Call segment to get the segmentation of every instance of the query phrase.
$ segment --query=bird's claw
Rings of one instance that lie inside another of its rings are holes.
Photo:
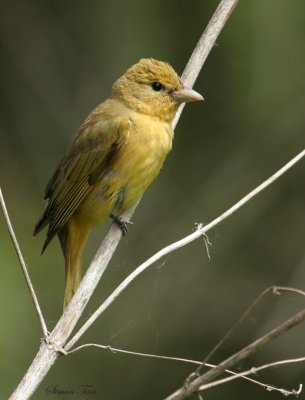
[[[125,236],[128,230],[128,225],[133,225],[133,222],[125,220],[121,217],[117,215],[111,214],[110,216],[112,219],[118,226],[121,230],[124,237]]]

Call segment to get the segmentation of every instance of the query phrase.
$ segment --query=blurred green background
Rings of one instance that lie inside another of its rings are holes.
[[[63,259],[56,239],[40,258],[44,234],[32,239],[33,225],[43,209],[42,199],[44,187],[80,124],[91,109],[108,96],[113,81],[141,57],[152,57],[169,61],[180,74],[219,0],[177,2],[173,0],[89,1],[2,0],[0,4],[1,90],[0,127],[1,186],[50,331],[61,315],[64,283]],[[133,218],[135,224],[123,240],[84,314],[83,321],[135,267],[162,247],[192,232],[195,222],[209,222],[284,164],[304,147],[305,113],[305,2],[301,0],[244,0],[238,5],[214,47],[194,88],[205,96],[205,102],[187,105],[176,131],[174,146],[157,181],[149,188]],[[259,293],[270,285],[294,286],[305,290],[305,211],[304,160],[269,188],[210,233],[212,260],[208,262],[203,240],[199,240],[161,260],[133,283],[83,337],[80,343],[95,342],[129,350],[201,360],[222,337]],[[194,367],[189,365],[116,354],[91,348],[60,359],[51,370],[32,399],[47,399],[46,388],[55,386],[63,390],[77,389],[79,385],[93,385],[95,396],[61,396],[65,398],[128,399],[161,399],[180,386]],[[7,398],[24,374],[39,347],[41,331],[2,216],[0,222],[0,256],[1,270],[0,293],[0,399]],[[266,298],[231,338],[212,357],[211,362],[217,363],[266,332],[304,306],[304,299],[294,293]],[[237,367],[241,370],[280,359],[304,356],[305,325],[301,325]],[[276,399],[282,397],[245,381],[236,381],[204,393],[206,399]],[[259,374],[256,379],[285,388],[298,388],[298,383],[305,383],[305,366],[300,364],[286,366]],[[86,264],[88,264],[107,228],[95,230],[86,249]]]

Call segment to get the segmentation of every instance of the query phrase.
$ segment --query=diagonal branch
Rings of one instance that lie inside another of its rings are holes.
[[[210,52],[215,44],[218,37],[226,22],[236,6],[239,0],[222,0],[209,22],[207,27],[198,42],[181,76],[183,83],[187,86],[192,87],[194,84]],[[175,129],[185,104],[182,104],[179,109],[173,122],[173,126]]]
[[[259,350],[271,341],[281,336],[291,329],[305,320],[305,308],[262,337],[253,342],[238,352],[228,358],[222,362],[216,367],[210,370],[193,381],[183,386],[165,399],[166,400],[181,400],[186,398],[193,393],[206,388],[204,385],[212,380],[221,374],[226,370],[237,364],[250,356]]]
[[[271,293],[275,295],[281,295],[281,292],[289,292],[305,296],[305,292],[299,289],[294,288],[290,287],[276,286],[271,286],[266,289],[261,293],[259,295],[247,309],[233,326],[229,330],[224,336],[212,349],[204,359],[201,364],[194,373],[199,376],[202,370],[206,363],[218,349],[222,347],[223,345],[233,333],[242,323],[250,314],[253,310],[261,301],[267,294]]]
[[[0,202],[3,213],[7,226],[10,235],[20,264],[29,290],[36,310],[41,326],[44,338],[46,338],[48,335],[47,327],[36,295],[27,268],[27,266],[24,259],[11,222],[3,196],[1,188],[0,189]]]

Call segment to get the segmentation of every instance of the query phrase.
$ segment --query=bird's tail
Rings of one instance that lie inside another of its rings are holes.
[[[66,227],[61,230],[58,234],[65,259],[66,280],[64,298],[64,304],[63,308],[65,309],[70,302],[81,281],[82,275],[82,257],[83,249],[87,239],[89,231],[78,221],[72,217]]]

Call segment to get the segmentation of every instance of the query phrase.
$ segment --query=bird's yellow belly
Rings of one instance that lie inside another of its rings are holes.
[[[120,161],[119,169],[122,182],[121,190],[123,190],[122,203],[118,203],[117,212],[123,211],[129,208],[137,202],[147,188],[156,177],[161,169],[165,158],[172,146],[172,131],[169,125],[162,123],[158,124],[155,120],[154,124],[146,124],[137,130],[143,133],[129,138],[124,155]]]
[[[123,211],[131,207],[142,195],[147,188],[156,177],[158,174],[163,164],[166,154],[162,155],[164,156],[159,155],[158,157],[151,155],[140,159],[136,157],[130,164],[130,168],[125,169],[122,174],[122,185],[121,187],[123,191],[122,196],[122,203],[118,202],[118,212]]]

